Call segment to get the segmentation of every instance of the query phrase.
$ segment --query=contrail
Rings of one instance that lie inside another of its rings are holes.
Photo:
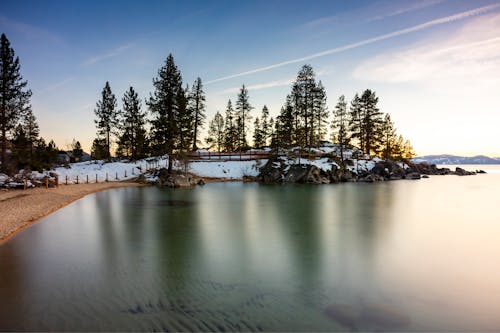
[[[208,81],[204,84],[209,84],[252,74],[266,71],[287,65],[305,61],[332,54],[338,53],[388,39],[426,29],[434,26],[461,20],[486,13],[500,7],[500,3],[488,5],[449,16],[433,20],[411,27],[389,33],[357,42],[334,48],[323,51],[299,58],[294,59],[255,69],[223,77]]]

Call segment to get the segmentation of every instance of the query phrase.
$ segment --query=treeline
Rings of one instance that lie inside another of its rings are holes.
[[[39,136],[39,126],[33,113],[30,101],[32,94],[31,90],[27,88],[27,81],[23,80],[20,70],[20,62],[4,33],[0,38],[0,144],[1,148],[0,159],[0,172],[10,174],[22,169],[41,170],[49,168],[57,161],[59,150],[53,140],[47,142]],[[83,153],[79,142],[73,142],[75,157]]]
[[[332,130],[331,140],[339,145],[342,150],[356,146],[365,154],[374,154],[385,158],[406,159],[414,156],[411,144],[397,133],[389,114],[382,113],[377,106],[378,98],[374,91],[368,90],[354,96],[349,105],[345,97],[341,96],[332,112],[328,111],[326,91],[321,82],[316,80],[315,73],[310,65],[304,65],[298,73],[284,104],[276,118],[271,117],[268,108],[264,105],[260,113],[254,116],[247,88],[243,84],[234,102],[229,98],[224,114],[218,111],[208,123],[208,135],[204,141],[209,148],[219,151],[238,151],[269,146],[279,148],[299,147],[303,149],[318,146],[325,140],[328,130]],[[197,78],[191,86],[184,85],[181,73],[170,54],[153,80],[153,93],[144,100],[148,110],[142,110],[142,101],[132,86],[121,97],[121,109],[108,81],[94,110],[97,136],[92,145],[91,154],[94,159],[111,159],[113,147],[116,156],[134,160],[149,156],[172,154],[184,155],[189,151],[197,150],[202,143],[200,136],[206,121],[205,95],[201,78]],[[44,139],[39,137],[39,128],[30,103],[31,93],[21,75],[19,60],[15,55],[6,36],[2,33],[0,56],[0,120],[1,172],[23,169],[39,169],[50,168],[57,160],[59,150],[52,140],[47,144]],[[83,155],[80,143],[74,139],[69,153],[77,159]],[[173,168],[171,160],[168,168]]]
[[[409,159],[415,156],[411,143],[397,132],[389,114],[382,113],[377,106],[378,102],[375,92],[368,89],[360,95],[356,94],[348,107],[345,96],[341,95],[331,115],[326,106],[326,93],[321,81],[316,81],[314,71],[310,65],[304,65],[298,74],[286,99],[285,103],[276,119],[270,118],[268,107],[264,106],[259,116],[254,118],[253,147],[258,148],[269,146],[273,148],[285,148],[299,147],[303,149],[317,147],[325,140],[328,129],[332,129],[331,140],[339,145],[342,158],[344,149],[356,146],[365,154],[378,155],[384,158],[403,159]],[[218,111],[209,123],[207,142],[211,148],[215,148],[219,151],[225,150],[230,151],[247,148],[245,141],[241,140],[246,135],[241,135],[238,123],[251,117],[247,114],[245,118],[240,110],[234,110],[229,99],[224,116]],[[249,106],[247,90],[242,86],[236,105],[240,105],[242,100]]]

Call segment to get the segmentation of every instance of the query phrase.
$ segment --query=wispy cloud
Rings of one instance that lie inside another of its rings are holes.
[[[73,77],[69,77],[65,79],[55,83],[51,84],[44,88],[38,91],[38,94],[42,95],[43,94],[53,91],[73,81],[74,81],[75,78]]]
[[[0,30],[10,32],[17,33],[21,35],[30,40],[41,40],[61,45],[65,43],[62,38],[54,33],[42,28],[22,22],[14,20],[0,14]]]
[[[129,43],[109,51],[105,53],[99,54],[89,58],[83,62],[81,64],[82,67],[93,65],[97,63],[101,62],[110,58],[112,58],[121,54],[125,51],[135,46],[131,43]]]
[[[285,79],[266,82],[252,85],[246,86],[247,90],[252,91],[265,89],[270,88],[290,85],[294,80],[294,78],[288,78],[290,79]],[[241,88],[241,86],[237,86],[239,87],[233,87],[222,90],[221,93],[228,94],[235,94],[239,92]]]
[[[477,88],[482,89],[493,84],[498,85],[500,81],[498,74],[500,70],[500,14],[492,14],[485,17],[478,18],[467,23],[463,28],[447,39],[431,40],[405,50],[386,52],[362,63],[353,72],[354,77],[361,80],[395,83],[406,82],[425,82],[434,85],[444,86],[448,88],[462,86],[469,90]]]
[[[330,49],[302,57],[293,59],[270,65],[242,72],[222,77],[208,81],[206,84],[214,83],[234,78],[253,74],[268,71],[280,67],[301,62],[303,62],[317,58],[346,51],[385,40],[415,32],[430,28],[436,26],[448,23],[465,19],[490,12],[496,9],[500,8],[500,3],[484,6],[452,15],[436,19],[414,26],[378,36],[342,46]]]
[[[318,18],[305,23],[301,25],[301,28],[308,29],[314,29],[327,26],[331,27],[333,25],[352,25],[353,22],[360,23],[367,23],[405,14],[431,7],[443,2],[445,0],[426,0],[409,3],[405,2],[401,5],[397,1],[391,0],[385,0],[383,1],[378,1],[363,7],[338,14]]]
[[[437,5],[443,2],[445,0],[425,0],[421,1],[407,5],[407,6],[399,8],[371,18],[366,21],[368,22],[382,20],[391,17],[397,16],[426,8]]]

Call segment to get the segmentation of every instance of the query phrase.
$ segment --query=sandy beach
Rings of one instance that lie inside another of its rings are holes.
[[[131,182],[104,182],[98,183],[72,185],[63,185],[56,188],[39,188],[24,190],[0,190],[0,244],[4,242],[14,235],[28,227],[42,218],[74,201],[79,199],[89,194],[103,190],[122,187],[131,186],[138,187],[147,185]]]

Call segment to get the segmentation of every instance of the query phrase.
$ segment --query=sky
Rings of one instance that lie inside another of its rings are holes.
[[[211,119],[217,111],[224,112],[228,99],[235,100],[241,84],[247,85],[254,116],[259,114],[266,104],[272,117],[277,115],[300,68],[305,64],[311,65],[327,90],[329,111],[333,110],[338,98],[343,94],[350,101],[355,93],[368,89],[376,90],[381,111],[390,114],[399,133],[411,141],[418,155],[443,154],[500,156],[500,1],[485,0],[277,1],[112,1],[90,0],[83,1],[3,0],[0,9],[0,32],[5,33],[21,62],[21,72],[33,94],[31,102],[45,140],[53,139],[60,148],[66,149],[75,138],[87,152],[96,136],[94,109],[105,84],[108,80],[121,108],[123,94],[132,85],[144,103],[153,91],[152,80],[171,52],[186,84],[192,85],[197,76],[203,80],[207,101],[207,118]]]

